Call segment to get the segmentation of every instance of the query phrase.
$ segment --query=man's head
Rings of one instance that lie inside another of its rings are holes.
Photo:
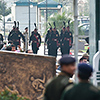
[[[52,31],[52,27],[50,27],[49,31],[51,32]]]
[[[12,49],[11,51],[15,51],[16,49],[14,44],[11,45]]]
[[[67,26],[67,30],[69,33],[70,29],[70,28],[71,27]]]
[[[93,70],[92,66],[85,63],[80,63],[78,66],[78,74],[79,80],[84,81],[88,81],[88,80],[90,77],[93,71]]]
[[[67,28],[63,27],[63,31],[67,30],[65,29]]]
[[[61,67],[61,71],[63,71],[69,73],[71,75],[73,75],[74,74],[76,69],[76,65],[75,62],[76,62],[75,58],[74,58],[70,56],[66,55],[62,57],[59,61],[59,63]]]
[[[13,31],[15,28],[15,26],[13,26]]]
[[[36,34],[38,29],[36,28],[35,28],[34,31]]]
[[[86,52],[85,55],[84,53],[82,57],[87,59],[88,61],[89,57],[89,56]]]
[[[28,31],[28,27],[26,27],[25,29],[26,33]]]
[[[19,30],[19,27],[17,27],[16,30]]]
[[[83,58],[80,58],[79,62],[82,63],[87,63],[87,58],[81,57]]]
[[[53,31],[56,31],[56,27],[55,28],[54,26]]]

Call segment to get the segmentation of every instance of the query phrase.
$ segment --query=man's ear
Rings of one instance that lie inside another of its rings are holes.
[[[91,73],[90,77],[92,77],[94,75]]]

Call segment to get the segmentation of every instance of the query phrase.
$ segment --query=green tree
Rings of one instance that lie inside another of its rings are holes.
[[[89,16],[89,0],[87,0],[87,1],[84,5],[84,16]]]
[[[70,20],[71,24],[70,22],[71,31],[73,31],[73,26],[72,17],[71,19],[72,14],[70,13],[66,15],[65,12],[63,13],[61,14],[63,15],[59,14],[54,14],[54,16],[50,18],[49,16],[48,21],[49,22],[50,22],[53,27],[53,22],[57,23],[56,24],[56,28],[58,29],[59,33],[64,25],[63,22],[64,20],[65,22],[67,27],[68,23],[68,20]]]
[[[0,15],[5,16],[9,15],[11,12],[11,8],[7,8],[7,5],[5,1],[0,1]]]

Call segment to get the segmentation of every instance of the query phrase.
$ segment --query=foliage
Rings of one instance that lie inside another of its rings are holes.
[[[29,99],[22,97],[18,97],[18,95],[17,94],[13,94],[8,91],[9,90],[5,90],[1,92],[0,93],[0,100],[29,100]]]
[[[65,12],[63,13],[61,14],[63,15],[59,14],[54,14],[54,16],[53,17],[49,17],[48,19],[48,23],[51,23],[52,27],[54,27],[53,22],[57,23],[56,24],[56,27],[59,32],[60,32],[63,26],[64,26],[63,21],[65,21],[67,27],[68,23],[68,20],[72,21],[72,18],[70,17],[71,15],[71,13],[70,13],[66,15]],[[73,29],[73,21],[70,25],[70,26],[73,31],[72,27]],[[49,26],[48,27],[49,29]]]
[[[80,26],[78,30],[79,35],[85,35],[85,33],[81,28]]]
[[[74,34],[74,22],[72,18],[69,16],[72,16],[71,13],[67,14],[67,17],[65,13],[61,14],[63,15],[59,14],[56,14],[52,17],[50,18],[49,16],[48,23],[51,23],[52,27],[54,27],[53,22],[57,23],[56,24],[56,27],[59,32],[59,35],[64,25],[63,22],[64,20],[66,23],[66,28],[68,24],[68,20],[70,20],[70,29],[73,34]],[[79,26],[78,31],[79,35],[85,35],[84,31],[80,29],[82,28],[80,27]],[[47,25],[47,29],[44,34],[45,35],[47,31],[50,27],[51,26]],[[45,23],[45,25],[46,25],[46,24]]]
[[[84,16],[89,16],[89,0],[86,1],[88,2],[84,4]]]
[[[1,0],[0,3],[0,15],[5,16],[9,15],[11,12],[11,8],[7,8],[7,6],[6,2]]]

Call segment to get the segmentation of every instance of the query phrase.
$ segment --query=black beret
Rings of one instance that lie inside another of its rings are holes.
[[[25,30],[29,28],[27,27],[26,27]]]
[[[62,65],[67,65],[73,63],[77,62],[76,61],[76,59],[68,55],[63,56],[59,61],[59,64]]]
[[[80,63],[78,66],[78,72],[86,75],[90,75],[93,71],[93,70],[92,66],[85,63]]]

